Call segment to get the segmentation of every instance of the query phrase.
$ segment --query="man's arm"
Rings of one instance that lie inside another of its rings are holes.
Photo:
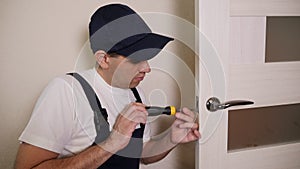
[[[58,155],[57,153],[25,143],[21,143],[19,150],[16,161],[15,167],[16,169],[23,168],[21,169],[36,168],[60,168],[67,169],[69,168],[74,169],[96,168],[100,166],[115,153],[120,150],[127,146],[129,142],[133,132],[138,124],[142,123],[145,124],[147,117],[147,112],[144,105],[137,103],[132,103],[125,107],[117,118],[109,137],[104,141],[98,144],[99,145],[92,146],[81,152],[73,156],[65,158],[57,159]]]
[[[93,168],[97,168],[110,158],[113,154],[122,149],[127,145],[130,139],[130,136],[126,136],[118,131],[114,130],[106,140],[94,146],[92,146],[81,152],[77,154],[70,157],[62,158],[59,159],[57,158],[59,154],[30,144],[24,143],[20,145],[15,164],[15,169],[29,169],[33,168],[37,169],[41,168],[42,169],[48,168],[77,169]]]
[[[153,163],[159,161],[165,157],[170,153],[172,149],[176,147],[176,144],[173,144],[170,139],[169,132],[166,135],[161,138],[152,138],[146,143],[145,144],[143,150],[141,161],[144,164],[148,164]]]
[[[162,136],[156,138],[152,138],[149,142],[145,143],[142,156],[142,163],[147,164],[159,161],[160,160],[167,156],[169,152],[173,149],[180,143],[187,143],[193,141],[194,141],[200,138],[200,134],[198,130],[199,126],[197,123],[197,117],[195,113],[186,108],[184,108],[182,112],[178,112],[174,115],[176,119],[169,130]]]
[[[60,159],[57,159],[58,155],[57,153],[40,148],[26,143],[22,143],[19,148],[18,154],[16,159],[15,168],[17,169],[42,168],[62,168],[66,169],[70,168],[74,169],[75,168],[96,168],[103,164],[107,159],[111,157],[112,153],[103,149],[101,146],[93,146],[78,154],[74,156]]]

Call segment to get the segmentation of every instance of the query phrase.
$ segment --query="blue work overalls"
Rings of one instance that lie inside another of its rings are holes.
[[[129,143],[126,147],[110,157],[105,163],[98,167],[98,169],[137,169],[139,168],[141,153],[142,153],[143,143],[144,124],[140,124],[140,128],[136,129],[133,133]],[[67,73],[76,78],[81,84],[83,89],[94,112],[94,121],[97,133],[98,133],[95,139],[95,143],[90,146],[97,146],[96,143],[99,143],[104,140],[109,136],[109,125],[107,119],[108,115],[105,108],[102,108],[101,104],[96,94],[92,88],[85,79],[76,73]],[[137,102],[143,103],[141,99],[136,88],[131,88],[132,91],[136,99],[136,103]]]

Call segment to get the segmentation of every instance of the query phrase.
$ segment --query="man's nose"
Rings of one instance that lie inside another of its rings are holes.
[[[149,64],[148,61],[143,61],[142,63],[141,72],[143,72],[147,73],[151,72],[151,69]]]

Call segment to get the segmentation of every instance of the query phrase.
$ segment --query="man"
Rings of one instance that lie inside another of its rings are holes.
[[[148,113],[136,87],[151,70],[147,61],[155,56],[172,38],[153,33],[139,15],[126,5],[116,4],[111,4],[99,8],[92,16],[89,27],[91,47],[96,58],[97,66],[93,69],[59,77],[50,82],[38,100],[28,124],[20,137],[21,142],[15,165],[16,168],[97,168],[105,169],[114,168],[138,169],[140,161],[147,164],[161,160],[179,143],[184,143],[197,140],[200,136],[198,129],[198,124],[194,122],[196,118],[195,113],[186,108],[175,114],[175,121],[168,131],[158,138],[151,138],[147,119]]]

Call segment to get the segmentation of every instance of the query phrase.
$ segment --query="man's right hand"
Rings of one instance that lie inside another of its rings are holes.
[[[131,103],[127,105],[117,117],[110,135],[104,142],[100,144],[106,151],[111,151],[109,152],[114,153],[126,147],[127,146],[136,127],[139,123],[145,124],[147,120],[148,113],[145,108],[145,105],[141,103]]]

